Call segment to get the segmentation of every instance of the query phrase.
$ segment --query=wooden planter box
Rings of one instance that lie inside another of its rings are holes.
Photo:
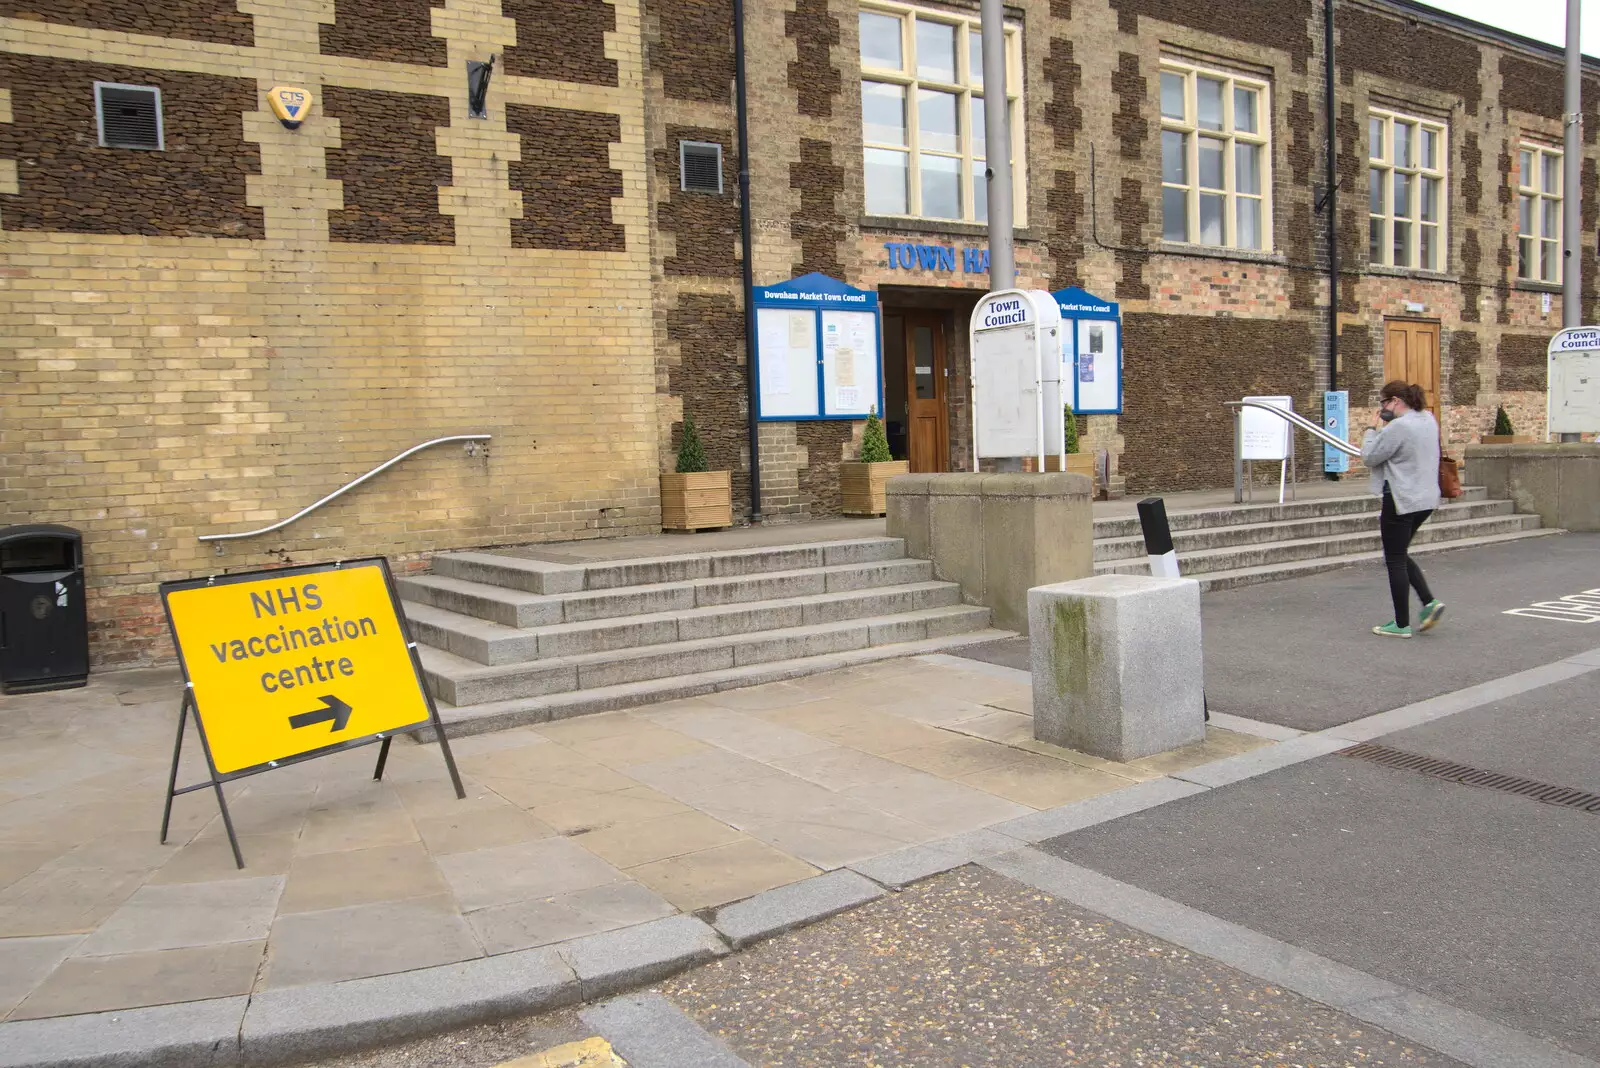
[[[1507,435],[1483,434],[1480,439],[1481,444],[1489,445],[1530,443],[1534,440],[1532,435],[1523,435],[1519,434]]]
[[[1093,454],[1079,453],[1066,454],[1066,473],[1081,474],[1093,479],[1095,475],[1095,458]],[[1045,472],[1056,472],[1060,470],[1060,456],[1048,454],[1045,458]],[[1037,457],[1024,457],[1024,472],[1031,473],[1036,470],[1038,463]]]
[[[731,471],[720,471],[689,473],[664,473],[660,476],[662,525],[666,530],[694,530],[732,526],[731,495]]]
[[[843,514],[877,516],[886,514],[886,482],[891,477],[909,473],[909,460],[873,463],[841,462],[839,474]]]

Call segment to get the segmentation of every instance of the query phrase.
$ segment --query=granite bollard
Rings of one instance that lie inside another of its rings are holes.
[[[1206,737],[1199,586],[1194,580],[1121,575],[1106,575],[1032,588],[1028,594],[1035,739],[1112,760],[1127,761],[1201,741]]]

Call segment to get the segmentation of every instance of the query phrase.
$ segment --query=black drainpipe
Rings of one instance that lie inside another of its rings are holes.
[[[1335,125],[1335,39],[1334,0],[1325,0],[1324,37],[1326,66],[1325,81],[1325,100],[1327,135],[1326,149],[1328,185],[1326,195],[1329,240],[1328,387],[1329,391],[1337,389],[1338,354],[1339,256],[1338,246],[1337,199],[1338,182]]]
[[[753,525],[761,523],[759,443],[757,361],[757,324],[753,302],[752,223],[750,199],[749,141],[744,33],[744,0],[733,0],[733,15],[737,124],[739,159],[738,182],[741,220],[742,265],[748,397],[748,434],[750,502],[750,520]]]

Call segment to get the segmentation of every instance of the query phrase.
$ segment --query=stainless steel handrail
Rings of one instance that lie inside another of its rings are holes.
[[[460,441],[469,442],[490,440],[490,434],[472,434],[442,437],[413,446],[289,517],[269,526],[243,533],[202,535],[197,538],[203,542],[217,542],[248,538],[277,531],[304,517],[411,456],[433,446]]]
[[[1325,431],[1322,427],[1298,414],[1263,402],[1243,401],[1226,402],[1225,406],[1236,409],[1247,406],[1271,412],[1320,439],[1326,444],[1354,457],[1361,456],[1361,449]]]
[[[1360,457],[1361,449],[1329,433],[1317,424],[1294,412],[1261,401],[1242,400],[1224,402],[1234,413],[1234,502],[1239,504],[1244,500],[1245,474],[1245,462],[1242,455],[1242,409],[1248,407],[1268,411],[1282,418],[1292,426],[1305,431],[1325,444],[1353,457]],[[1291,437],[1290,448],[1293,457],[1293,441]],[[1280,487],[1280,502],[1283,493]]]

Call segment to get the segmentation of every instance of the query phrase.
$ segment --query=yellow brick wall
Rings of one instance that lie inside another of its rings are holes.
[[[431,68],[318,55],[318,25],[333,21],[332,0],[238,0],[255,21],[255,47],[243,48],[0,19],[0,52],[256,79],[261,109],[238,116],[247,140],[261,144],[261,174],[249,178],[248,203],[264,209],[265,241],[0,232],[0,383],[7,401],[0,437],[0,523],[59,522],[84,530],[96,663],[148,660],[168,654],[156,588],[162,579],[380,553],[414,567],[436,549],[658,530],[658,439],[639,0],[615,0],[617,31],[607,35],[607,54],[620,68],[616,88],[494,75],[488,121],[466,119],[465,62],[500,53],[516,36],[495,0],[446,0],[434,12],[434,34],[448,40],[449,67]],[[265,89],[287,82],[320,92],[327,85],[447,97],[452,125],[437,130],[437,150],[453,162],[452,184],[439,190],[439,212],[455,217],[455,246],[333,244],[326,213],[342,206],[341,183],[327,179],[323,149],[340,145],[339,123],[316,110],[298,131],[285,130],[266,109]],[[508,221],[521,215],[521,194],[508,187],[508,164],[522,148],[504,125],[507,102],[616,114],[622,132],[609,161],[624,180],[612,217],[627,235],[624,253],[512,249]],[[196,536],[252,529],[285,517],[406,448],[438,435],[492,433],[486,456],[447,445],[420,455],[282,532],[213,549]],[[0,168],[0,190],[15,191],[15,164]]]

